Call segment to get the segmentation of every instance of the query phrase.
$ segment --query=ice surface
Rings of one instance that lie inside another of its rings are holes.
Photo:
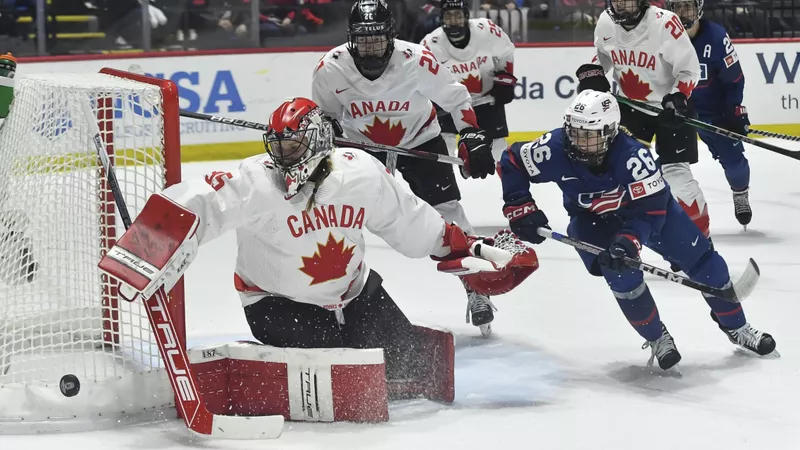
[[[602,279],[589,276],[571,247],[548,241],[537,248],[542,267],[514,292],[493,299],[497,307],[493,338],[484,341],[476,328],[463,322],[467,298],[455,276],[437,273],[433,261],[406,259],[372,236],[366,257],[370,265],[382,274],[386,288],[412,320],[447,327],[457,332],[456,373],[456,402],[449,407],[417,399],[391,405],[391,422],[379,425],[351,424],[288,424],[279,440],[255,442],[201,441],[191,438],[180,421],[110,431],[52,436],[0,436],[0,449],[172,449],[195,448],[230,449],[503,449],[748,449],[771,450],[800,448],[800,339],[796,330],[800,305],[798,278],[800,239],[800,162],[748,145],[752,174],[750,197],[755,217],[745,233],[734,218],[731,195],[720,166],[701,147],[701,162],[693,167],[709,203],[712,239],[735,275],[741,272],[748,257],[754,257],[763,272],[760,283],[744,305],[751,324],[774,335],[783,358],[767,360],[747,356],[735,349],[710,319],[707,306],[698,293],[654,277],[647,277],[663,318],[683,355],[682,378],[665,377],[644,368],[650,350],[641,350],[642,339],[629,326]],[[250,337],[232,281],[235,237],[228,235],[204,247],[187,275],[187,325],[190,345]],[[499,180],[459,180],[466,210],[474,225],[487,232],[504,226]],[[555,185],[533,187],[533,194],[556,230],[565,230],[567,220]],[[184,178],[235,167],[236,162],[184,164]],[[645,252],[644,259],[665,268],[663,260]]]

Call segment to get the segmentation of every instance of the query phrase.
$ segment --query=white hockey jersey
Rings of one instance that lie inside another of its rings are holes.
[[[318,187],[313,208],[307,209],[307,203],[312,194],[314,183],[306,183],[298,194],[286,201],[281,185],[283,181],[281,172],[274,168],[268,155],[259,155],[243,160],[236,171],[214,172],[202,179],[185,181],[166,189],[162,194],[199,215],[198,239],[201,245],[231,230],[236,230],[238,251],[233,282],[245,307],[269,295],[282,296],[298,302],[314,304],[330,310],[342,308],[361,292],[369,272],[365,258],[364,228],[382,238],[393,248],[407,257],[418,258],[441,253],[445,223],[439,213],[426,203],[406,192],[396,179],[374,158],[359,150],[338,147],[331,155],[332,171]]]
[[[613,69],[613,78],[618,84],[623,95],[628,98],[660,105],[664,95],[680,91],[688,98],[698,82],[700,75],[699,61],[691,41],[678,17],[673,12],[650,5],[638,26],[630,31],[615,23],[605,11],[600,15],[594,33],[594,42],[597,52],[597,59],[607,72]]]
[[[420,45],[395,39],[394,50],[385,72],[373,82],[359,73],[345,44],[332,49],[320,60],[314,72],[312,84],[312,99],[327,114],[339,120],[346,137],[359,142],[372,142],[385,145],[413,148],[440,135],[441,131],[432,101],[453,116],[456,128],[477,127],[477,122],[468,91],[440,64],[432,53]]]
[[[493,85],[493,76],[495,72],[505,71],[513,75],[514,53],[515,46],[504,31],[490,20],[485,18],[469,19],[470,39],[468,44],[463,50],[452,45],[441,27],[430,33],[422,40],[421,44],[433,53],[442,65],[446,66],[459,82],[465,86],[471,95],[473,104],[482,104],[481,97],[487,96]]]

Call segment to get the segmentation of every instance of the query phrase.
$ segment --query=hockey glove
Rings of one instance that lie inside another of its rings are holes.
[[[548,220],[544,212],[538,209],[532,197],[527,196],[512,202],[509,202],[504,205],[503,213],[509,221],[510,227],[513,232],[523,240],[536,244],[542,243],[545,239],[536,232],[539,227],[550,228],[548,224]]]
[[[489,93],[495,100],[495,105],[502,105],[510,103],[514,98],[514,89],[516,85],[517,78],[505,71],[504,71],[494,73],[493,82],[494,84]]]
[[[467,235],[456,225],[446,223],[441,246],[431,257],[438,261],[437,270],[459,276],[468,289],[486,295],[496,295],[508,292],[517,286],[539,267],[538,259],[534,250],[523,243],[511,232],[503,229],[491,238],[479,238]]]
[[[730,131],[746,136],[748,135],[750,123],[747,110],[744,106],[736,106],[729,109],[725,115],[725,128]]]
[[[676,92],[663,96],[662,103],[663,110],[659,115],[659,122],[663,124],[666,128],[677,129],[683,128],[686,124],[684,118],[692,118],[693,114],[686,96],[680,92]]]
[[[620,272],[626,268],[623,258],[627,257],[635,259],[639,259],[639,254],[641,250],[641,245],[637,237],[623,232],[616,235],[608,249],[598,255],[598,262],[602,265],[607,267],[614,271]]]
[[[128,301],[134,301],[140,296],[148,299],[163,286],[167,293],[172,289],[187,269],[196,255],[199,244],[196,232],[200,222],[198,216],[189,210],[160,194],[154,194],[149,198],[141,212],[131,226],[101,259],[98,265],[101,271],[120,281],[119,293],[121,297]]]
[[[485,131],[476,128],[466,127],[460,131],[460,137],[458,149],[458,155],[465,163],[460,167],[461,173],[465,179],[470,177],[484,179],[487,175],[491,175],[495,173],[495,162],[491,152],[492,142],[487,136]]]
[[[323,119],[328,121],[332,126],[335,138],[341,138],[344,136],[342,127],[341,127],[340,123],[336,119],[329,116],[323,116]]]
[[[578,92],[579,93],[587,89],[603,92],[611,92],[611,86],[605,74],[605,71],[601,65],[593,64],[582,64],[575,73],[579,81]]]

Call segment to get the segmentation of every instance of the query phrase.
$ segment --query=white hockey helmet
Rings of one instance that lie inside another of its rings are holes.
[[[611,144],[617,135],[621,116],[619,106],[615,98],[609,92],[601,92],[587,89],[581,92],[570,105],[565,112],[564,131],[568,156],[575,161],[591,166],[598,166],[602,165]]]

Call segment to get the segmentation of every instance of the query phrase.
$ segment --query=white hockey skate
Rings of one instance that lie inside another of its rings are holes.
[[[749,188],[742,191],[733,191],[734,212],[737,220],[744,228],[745,232],[752,218],[752,212],[749,200]]]
[[[642,349],[651,348],[651,355],[647,363],[647,367],[652,367],[654,360],[657,360],[659,366],[662,370],[666,371],[674,367],[675,372],[679,371],[677,364],[681,359],[681,355],[677,349],[673,338],[668,331],[662,322],[662,336],[655,341],[647,341],[642,345]]]

